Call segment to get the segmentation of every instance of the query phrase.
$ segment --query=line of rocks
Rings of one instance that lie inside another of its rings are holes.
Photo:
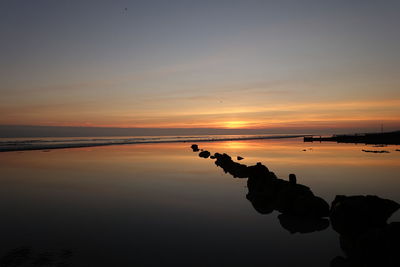
[[[264,165],[260,163],[250,166],[233,161],[229,155],[217,153],[213,155],[208,151],[203,150],[199,153],[199,157],[215,159],[215,164],[235,178],[247,178],[248,193],[246,197],[260,214],[268,214],[276,210],[282,213],[278,216],[281,226],[291,232],[307,233],[326,229],[330,222],[334,230],[340,234],[340,244],[347,257],[338,256],[331,261],[331,267],[374,266],[399,266],[400,238],[400,222],[386,223],[390,216],[400,208],[399,204],[391,200],[369,195],[365,196],[351,196],[337,195],[330,206],[323,198],[314,195],[310,188],[297,182],[295,174],[289,174],[289,181],[280,179]],[[191,145],[194,152],[199,151],[197,145]]]

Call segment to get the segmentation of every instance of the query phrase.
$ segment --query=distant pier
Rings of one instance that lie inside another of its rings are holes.
[[[365,133],[359,134],[343,135],[321,136],[316,135],[304,136],[304,142],[326,142],[349,143],[353,143],[376,144],[400,144],[400,131],[394,131],[396,132],[374,133]]]

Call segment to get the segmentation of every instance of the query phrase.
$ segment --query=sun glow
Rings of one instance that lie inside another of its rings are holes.
[[[246,121],[225,121],[227,122],[223,122],[222,125],[223,128],[243,128],[247,127],[249,123]]]

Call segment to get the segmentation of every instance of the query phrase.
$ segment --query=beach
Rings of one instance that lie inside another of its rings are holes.
[[[193,266],[328,266],[333,258],[344,254],[339,245],[339,235],[330,227],[323,230],[307,233],[291,233],[280,224],[277,210],[270,214],[259,214],[247,199],[246,179],[234,178],[215,165],[213,160],[201,158],[190,149],[190,142],[117,145],[49,150],[0,152],[0,187],[1,235],[0,256],[18,255],[18,248],[28,248],[30,257],[49,256],[55,266],[156,266],[164,265]],[[324,143],[304,143],[301,138],[281,139],[242,140],[198,143],[200,148],[213,152],[227,153],[237,162],[236,156],[244,157],[239,163],[251,165],[261,162],[282,179],[287,179],[290,173],[296,174],[298,182],[311,188],[314,193],[331,203],[336,195],[374,195],[400,202],[399,186],[400,158],[399,146],[385,146],[390,153],[380,154],[366,153],[361,150],[373,149],[371,145]],[[397,211],[388,221],[400,221],[400,215]]]

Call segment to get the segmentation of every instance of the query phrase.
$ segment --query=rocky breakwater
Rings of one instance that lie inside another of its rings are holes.
[[[295,175],[291,174],[288,180],[280,179],[264,165],[260,163],[250,166],[233,161],[231,157],[227,154],[216,153],[209,158],[215,159],[215,164],[231,175],[235,178],[247,178],[248,193],[246,197],[251,203],[255,210],[262,214],[269,214],[275,210],[281,213],[278,217],[282,226],[292,233],[297,232],[305,233],[324,229],[329,226],[329,221],[325,217],[329,217],[329,204],[324,200],[313,193],[309,187],[298,183]],[[209,151],[201,151],[198,156],[206,158],[211,154]]]
[[[233,161],[229,155],[217,153],[213,155],[209,152],[201,151],[199,157],[215,159],[216,165],[235,178],[247,178],[248,193],[246,197],[251,203],[256,211],[262,214],[269,214],[275,211],[280,212],[279,219],[281,226],[292,233],[308,233],[325,229],[331,224],[333,229],[340,235],[340,246],[346,256],[336,256],[330,263],[330,267],[395,267],[400,266],[400,222],[387,222],[391,215],[399,209],[400,205],[394,201],[370,195],[351,196],[337,195],[330,207],[325,200],[315,195],[310,188],[297,182],[296,174],[290,174],[288,180],[280,179],[264,165],[260,163],[250,166]]]

